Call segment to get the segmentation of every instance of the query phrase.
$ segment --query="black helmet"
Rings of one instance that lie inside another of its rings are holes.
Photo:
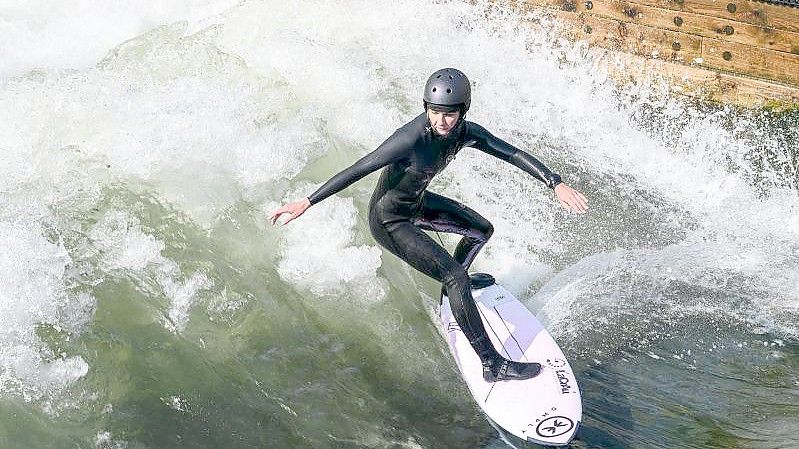
[[[423,98],[425,106],[434,105],[456,108],[462,108],[462,114],[469,110],[471,100],[471,90],[469,81],[465,74],[459,70],[452,68],[444,68],[433,73],[426,82]]]

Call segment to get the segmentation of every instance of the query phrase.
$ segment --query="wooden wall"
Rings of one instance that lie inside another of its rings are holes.
[[[661,76],[674,83],[679,91],[713,100],[751,106],[799,107],[799,9],[745,0],[514,0],[511,6],[524,10],[544,10],[550,12],[564,25],[563,32],[570,39],[587,41],[594,47],[623,54],[612,59],[627,61],[615,69],[621,77]]]

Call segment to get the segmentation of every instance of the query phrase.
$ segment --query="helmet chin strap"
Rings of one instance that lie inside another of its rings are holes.
[[[465,113],[461,112],[459,116],[458,120],[454,126],[452,128],[450,132],[446,137],[449,137],[455,135],[459,131],[463,124],[465,120]]]

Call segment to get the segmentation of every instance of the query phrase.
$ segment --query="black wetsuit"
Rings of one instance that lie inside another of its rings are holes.
[[[444,168],[464,146],[472,147],[508,162],[529,173],[553,189],[560,181],[560,176],[552,172],[534,157],[498,138],[476,123],[463,120],[444,138],[433,131],[426,114],[423,113],[399,129],[375,150],[333,177],[308,198],[314,204],[336,193],[370,173],[385,167],[370,201],[369,216],[370,230],[379,244],[418,270],[444,284],[456,321],[483,361],[497,355],[489,341],[472,296],[467,269],[493,232],[492,224],[473,210],[458,202],[425,190],[432,178]],[[422,230],[431,230],[456,233],[464,236],[452,256]]]

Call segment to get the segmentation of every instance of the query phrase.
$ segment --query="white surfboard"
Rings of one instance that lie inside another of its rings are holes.
[[[461,372],[474,398],[484,412],[495,425],[522,440],[544,445],[557,446],[567,445],[575,436],[582,418],[582,405],[578,385],[569,364],[560,348],[531,312],[507,290],[496,283],[484,288],[471,290],[488,333],[495,348],[508,359],[527,362],[539,362],[542,366],[541,374],[526,380],[514,380],[489,383],[483,380],[481,362],[453,317],[448,298],[444,295],[439,313],[445,338]]]

